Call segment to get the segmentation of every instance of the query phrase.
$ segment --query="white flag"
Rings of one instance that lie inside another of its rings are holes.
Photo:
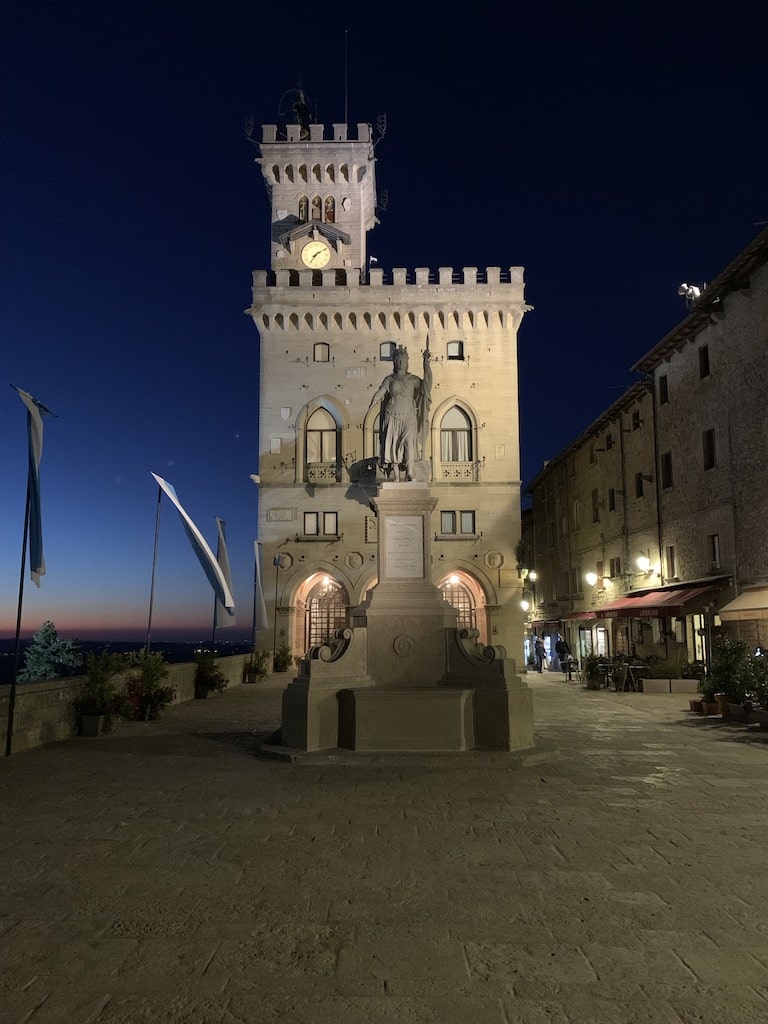
[[[226,543],[225,529],[226,525],[224,521],[216,517],[218,537],[217,544],[217,561],[231,593],[232,589],[232,579]],[[228,610],[222,603],[218,596],[215,603],[214,624],[215,628],[234,626],[236,622],[234,608]]]
[[[234,599],[229,585],[211,549],[198,529],[181,504],[172,485],[152,472],[153,477],[178,510],[185,530],[195,553],[218,599],[226,609],[234,612]]]
[[[268,623],[261,577],[261,568],[260,564],[261,558],[260,546],[258,541],[254,541],[255,566],[254,575],[254,630],[266,630],[268,627]]]

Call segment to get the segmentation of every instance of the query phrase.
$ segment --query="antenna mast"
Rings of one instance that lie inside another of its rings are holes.
[[[345,29],[344,38],[344,124],[348,123],[348,29]]]

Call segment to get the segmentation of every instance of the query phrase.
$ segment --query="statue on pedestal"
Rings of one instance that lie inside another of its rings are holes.
[[[406,347],[398,346],[393,355],[394,372],[386,377],[372,397],[370,407],[381,401],[379,431],[380,447],[379,462],[385,473],[397,481],[413,481],[415,462],[424,458],[429,421],[429,409],[431,402],[432,376],[429,345],[429,338],[423,354],[423,379],[408,371],[408,353]]]

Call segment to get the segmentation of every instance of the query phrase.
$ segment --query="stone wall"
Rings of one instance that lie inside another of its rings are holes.
[[[17,684],[14,714],[12,752],[16,753],[49,743],[69,739],[77,734],[77,724],[72,705],[85,677],[72,678]],[[194,699],[194,683],[196,668],[194,663],[170,664],[168,676],[162,685],[171,685],[176,692],[174,704]],[[225,676],[229,686],[241,685],[245,678],[245,671],[251,655],[245,654],[217,659],[217,666]],[[0,686],[0,731],[4,752],[6,740],[11,686]]]

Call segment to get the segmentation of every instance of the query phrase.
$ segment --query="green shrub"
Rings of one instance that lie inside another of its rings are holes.
[[[160,712],[175,700],[176,692],[171,686],[161,686],[162,680],[168,675],[169,667],[162,652],[136,651],[129,656],[129,663],[131,674],[126,685],[126,697],[132,712],[132,717],[137,720],[149,720],[157,718]]]

